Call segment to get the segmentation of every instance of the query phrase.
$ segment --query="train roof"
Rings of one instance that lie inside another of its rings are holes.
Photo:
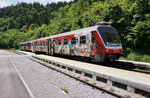
[[[77,30],[71,31],[59,34],[51,36],[49,37],[51,38],[55,37],[68,35],[77,33],[82,32],[88,31],[91,30],[96,30],[98,26],[94,26],[90,27],[84,28]]]
[[[21,44],[30,43],[34,41],[35,40],[30,40],[32,41],[26,41],[21,43]]]
[[[87,27],[87,28],[82,28],[82,29],[74,30],[74,31],[68,31],[68,32],[65,32],[60,34],[56,34],[56,35],[48,36],[48,37],[40,38],[35,40],[27,41],[20,44],[29,43],[29,42],[40,41],[40,40],[45,40],[51,38],[59,37],[59,36],[66,36],[66,35],[71,35],[71,34],[79,33],[79,32],[91,31],[91,30],[97,30],[97,27],[100,27],[100,26],[108,26],[108,25],[105,25],[105,24],[103,25],[104,24],[96,25],[97,26]],[[110,26],[110,25],[109,26]]]
[[[56,37],[68,35],[74,34],[80,32],[81,32],[85,31],[83,32],[91,30],[95,30],[98,29],[96,28],[100,26],[92,26],[92,27],[83,28],[78,30],[71,31],[63,33],[50,36],[42,38],[40,38],[33,41],[43,40]]]
[[[104,26],[108,26],[113,27],[107,22],[104,21],[96,23],[96,25],[94,26],[84,28],[76,30],[63,33],[54,35],[49,37],[52,38],[60,36],[68,35],[77,33],[85,31],[84,32],[86,31],[97,30],[97,27]]]

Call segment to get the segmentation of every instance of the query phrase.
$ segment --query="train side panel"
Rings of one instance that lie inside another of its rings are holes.
[[[24,50],[35,52],[44,52],[51,55],[58,54],[75,56],[88,57],[90,57],[93,62],[103,62],[107,59],[109,60],[113,60],[118,59],[121,53],[122,49],[121,43],[118,36],[118,32],[114,28],[109,25],[101,25],[99,26],[95,26],[87,28],[60,34],[49,37],[38,39],[33,41],[23,42],[20,46],[21,49]]]
[[[90,43],[91,45],[90,40],[90,33],[88,32],[81,32],[77,33],[65,36],[59,36],[56,38],[54,38],[55,42],[54,45],[55,49],[55,53],[57,54],[72,55],[78,56],[89,57],[90,55]]]

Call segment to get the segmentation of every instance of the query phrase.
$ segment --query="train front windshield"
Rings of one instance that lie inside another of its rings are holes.
[[[118,32],[117,31],[117,30],[109,26],[100,26],[99,28],[98,26],[98,31],[100,34],[104,42],[107,47],[112,47],[121,46],[121,44]]]

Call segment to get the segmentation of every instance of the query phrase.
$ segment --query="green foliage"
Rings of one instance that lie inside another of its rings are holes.
[[[70,93],[69,92],[66,88],[61,87],[60,89],[66,93]]]
[[[32,24],[36,24],[37,25],[42,26],[42,24],[46,24],[48,25],[50,20],[52,16],[51,13],[54,11],[56,11],[61,7],[65,6],[67,3],[65,2],[59,2],[58,4],[54,3],[48,4],[45,6],[44,6],[41,4],[37,2],[32,3],[34,4],[29,3],[29,4],[22,2],[14,6],[13,5],[5,8],[0,8],[0,31],[5,31],[9,29],[21,29],[24,25],[29,26]]]
[[[127,57],[121,57],[122,60],[125,60],[123,59],[127,60],[136,61],[145,62],[149,62],[150,64],[150,55],[142,54],[137,53],[133,52],[129,53]]]
[[[24,40],[24,34],[23,33],[16,30],[12,30],[14,29],[3,32],[0,32],[0,48],[14,48],[12,47],[18,48],[20,43],[24,41],[23,38]]]

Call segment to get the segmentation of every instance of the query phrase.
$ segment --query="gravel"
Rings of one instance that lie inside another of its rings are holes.
[[[31,91],[35,98],[115,98],[115,97],[102,91],[100,91],[89,86],[81,82],[67,76],[63,74],[56,71],[50,69],[38,63],[34,62],[31,60],[23,56],[18,56],[18,55],[14,53],[10,53],[10,56],[12,59],[21,75]]]

